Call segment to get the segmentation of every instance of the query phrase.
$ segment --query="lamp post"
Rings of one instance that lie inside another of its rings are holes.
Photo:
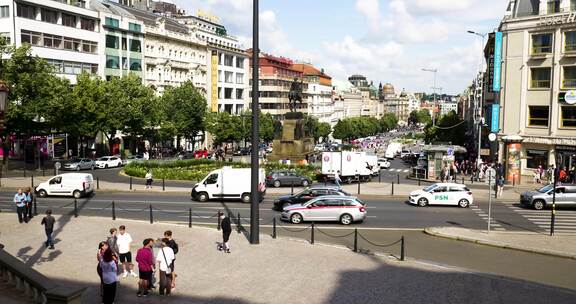
[[[484,67],[483,62],[483,50],[482,52],[479,61],[476,79],[475,82],[476,83],[474,91],[474,98],[476,111],[476,115],[474,117],[475,121],[478,125],[478,140],[477,163],[477,167],[481,162],[481,132],[482,132],[481,128],[483,124],[482,109],[482,95],[478,100],[477,88],[480,82],[478,76],[483,68]],[[487,33],[479,33],[468,29],[467,33],[481,37],[482,42],[481,43],[482,48],[484,47],[485,39]]]
[[[0,139],[2,142],[0,149],[2,149],[2,156],[0,159],[0,180],[3,174],[4,152],[4,143],[3,134],[5,127],[5,113],[7,109],[8,87],[4,81],[0,80]]]
[[[251,155],[251,199],[250,222],[250,244],[259,244],[259,164],[259,105],[259,34],[259,0],[253,0],[253,36],[252,59],[252,122]]]
[[[438,69],[432,69],[422,68],[422,71],[435,73],[434,74],[433,87],[432,86],[434,96],[433,97],[433,104],[434,104],[432,116],[433,122],[433,126],[435,126],[435,118],[437,106],[436,101],[437,97],[436,93],[436,89],[438,89],[436,85],[436,82]]]

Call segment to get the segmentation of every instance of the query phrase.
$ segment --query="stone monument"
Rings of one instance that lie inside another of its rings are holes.
[[[314,147],[313,131],[311,126],[304,117],[303,113],[297,111],[297,102],[302,103],[302,82],[298,82],[298,78],[295,78],[289,93],[289,104],[290,112],[286,113],[283,123],[276,121],[274,125],[274,132],[275,138],[273,142],[273,153],[267,158],[271,161],[290,160],[293,164],[303,160],[309,155],[313,153]]]

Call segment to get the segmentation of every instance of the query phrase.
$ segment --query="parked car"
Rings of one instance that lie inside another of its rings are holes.
[[[356,221],[363,221],[366,216],[366,204],[357,198],[348,196],[338,196],[328,195],[315,198],[305,203],[291,205],[284,208],[281,215],[281,219],[288,221],[294,224],[298,224],[307,221],[337,221],[344,225],[349,225]]]
[[[123,162],[121,158],[117,156],[104,156],[97,159],[95,163],[98,168],[121,167]]]
[[[235,156],[243,156],[250,155],[251,151],[252,150],[248,147],[243,147],[245,148],[241,148],[234,151],[233,154]]]
[[[349,196],[351,195],[340,188],[336,186],[319,186],[315,187],[307,188],[299,192],[292,195],[285,195],[281,196],[274,200],[273,205],[273,209],[278,211],[282,211],[284,207],[295,204],[302,204],[312,199],[317,197],[329,195],[340,196]]]
[[[455,205],[464,208],[469,207],[473,202],[472,192],[463,184],[449,183],[435,183],[421,190],[412,191],[409,195],[409,203],[419,205],[417,206],[424,207],[430,205]]]
[[[302,186],[306,187],[310,185],[312,181],[308,177],[299,175],[296,172],[287,170],[280,170],[276,171],[273,171],[268,174],[266,178],[266,184],[269,186],[279,187],[284,186]]]
[[[130,155],[123,160],[123,164],[126,165],[131,163],[132,162],[143,161],[144,159],[145,158],[141,155]]]
[[[86,196],[90,194],[94,191],[94,182],[92,174],[82,173],[66,173],[52,177],[48,181],[41,183],[35,188],[35,192],[41,197],[45,197],[49,195],[68,196],[72,196],[75,198],[81,198],[82,196]]]
[[[381,169],[386,169],[390,168],[391,165],[389,161],[385,158],[380,158],[379,160],[378,158],[378,163]]]
[[[552,205],[554,190],[553,185],[547,185],[535,191],[527,191],[521,194],[520,199],[521,205],[540,210]],[[557,207],[576,207],[576,185],[566,184],[557,184],[556,188],[555,203]]]
[[[65,170],[73,170],[78,171],[86,169],[93,169],[97,166],[96,165],[94,161],[90,159],[80,158],[82,159],[77,159],[71,160],[63,164],[62,169]]]

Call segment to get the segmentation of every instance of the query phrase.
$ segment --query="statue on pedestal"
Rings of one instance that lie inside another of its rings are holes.
[[[302,96],[303,98],[302,89],[303,91],[302,85],[302,81],[298,82],[298,80],[295,76],[294,80],[291,85],[290,91],[288,95],[289,101],[289,107],[291,112],[296,112],[297,106],[296,108],[296,103],[297,101],[301,103],[302,103]]]

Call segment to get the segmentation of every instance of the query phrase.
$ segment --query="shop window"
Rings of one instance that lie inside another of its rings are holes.
[[[552,51],[552,33],[546,33],[542,34],[533,34],[532,37],[532,54],[540,54],[551,53]]]
[[[562,106],[561,109],[561,127],[566,128],[576,128],[576,106]]]
[[[528,125],[531,126],[541,126],[546,127],[548,126],[549,118],[549,107],[547,106],[529,106],[529,114]]]
[[[537,150],[527,149],[526,151],[527,165],[526,163],[527,168],[530,168],[535,169],[539,167],[537,166],[543,166],[541,167],[546,168],[548,163],[548,151],[546,150]]]
[[[532,68],[530,69],[531,73],[531,82],[530,87],[533,88],[550,88],[551,68]]]

